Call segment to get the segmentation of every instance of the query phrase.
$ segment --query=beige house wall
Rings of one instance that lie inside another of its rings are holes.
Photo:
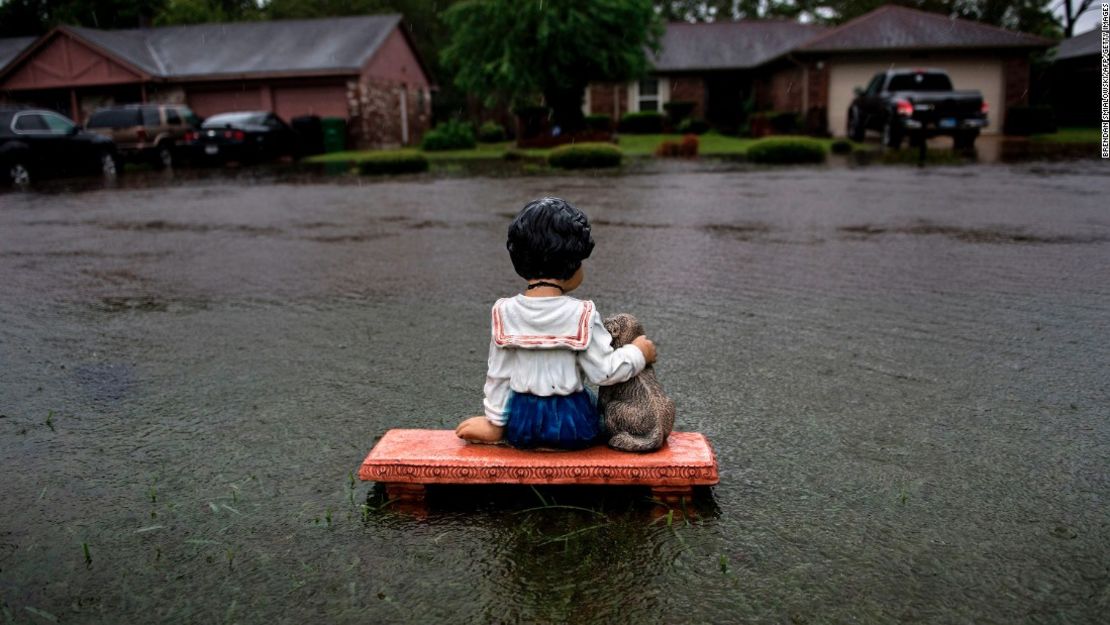
[[[864,88],[876,73],[892,69],[921,67],[938,68],[947,71],[957,90],[979,90],[988,104],[990,125],[984,130],[984,134],[1000,134],[1004,122],[1005,104],[1003,99],[1004,89],[1004,61],[996,56],[969,57],[966,53],[956,56],[929,55],[926,59],[919,56],[886,56],[881,60],[863,60],[849,57],[828,59],[830,74],[829,82],[828,129],[835,136],[845,136],[847,112],[855,96],[853,89],[859,87]]]

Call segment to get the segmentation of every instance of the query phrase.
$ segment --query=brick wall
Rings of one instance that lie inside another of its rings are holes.
[[[594,83],[589,86],[589,113],[608,115],[617,120],[628,111],[628,85],[615,83]]]
[[[771,75],[769,89],[770,109],[777,111],[802,111],[802,95],[803,91],[802,72],[798,67],[790,66],[778,70]]]
[[[430,94],[422,87],[401,84],[383,80],[364,79],[346,83],[349,113],[348,135],[351,143],[358,148],[394,147],[403,145],[401,93],[404,89],[408,123],[408,145],[417,145],[429,127],[431,116]]]
[[[1008,58],[1003,62],[1004,84],[1004,97],[1006,106],[1020,106],[1028,103],[1028,94],[1030,83],[1030,67],[1028,57],[1023,55]]]
[[[704,120],[706,108],[706,92],[704,79],[700,76],[669,76],[670,86],[670,101],[691,101],[696,103],[691,117]]]

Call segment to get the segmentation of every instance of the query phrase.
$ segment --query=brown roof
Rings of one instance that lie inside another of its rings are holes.
[[[1098,55],[1100,51],[1101,33],[1097,27],[1096,29],[1075,36],[1064,40],[1059,44],[1055,58],[1057,61],[1067,59]]]
[[[777,19],[773,20],[754,20],[702,23],[669,22],[662,38],[660,54],[652,60],[655,71],[684,71],[752,68],[784,55],[827,28],[821,26]]]
[[[971,21],[894,5],[884,5],[878,9],[849,21],[813,39],[799,47],[797,51],[822,52],[909,49],[1007,48],[1046,48],[1054,43],[1049,39]]]
[[[283,74],[356,74],[402,20],[399,14],[327,18],[208,24],[124,30],[102,30],[82,27],[62,26],[55,29],[70,34],[151,76],[162,79]],[[0,70],[10,70],[16,59],[34,52],[33,47],[44,45],[54,35],[53,31],[38,39],[0,39]]]
[[[36,37],[18,37],[14,38],[0,38],[0,70],[17,57],[27,48],[36,41]]]

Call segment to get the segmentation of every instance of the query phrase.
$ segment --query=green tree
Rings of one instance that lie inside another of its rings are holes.
[[[593,81],[624,81],[642,76],[649,68],[646,50],[657,50],[662,27],[650,0],[465,0],[446,12],[445,18],[451,30],[451,41],[442,52],[442,61],[455,75],[455,83],[466,92],[484,95],[488,104],[500,98],[517,104],[541,94],[552,111],[553,122],[565,131],[574,131],[584,127],[581,106],[586,86]]]
[[[708,21],[734,19],[757,19],[773,17],[797,18],[836,25],[853,19],[887,4],[894,4],[1051,37],[1060,35],[1060,23],[1050,8],[1057,2],[1063,2],[1066,19],[1071,14],[1089,7],[1093,0],[817,0],[656,0],[656,9],[664,19],[687,21]]]

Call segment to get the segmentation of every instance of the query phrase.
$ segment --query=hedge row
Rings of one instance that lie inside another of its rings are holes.
[[[758,163],[775,164],[822,163],[826,157],[826,150],[822,142],[808,137],[798,137],[786,136],[765,138],[756,141],[749,146],[746,153],[748,160]]]
[[[432,130],[426,133],[421,144],[421,148],[426,151],[439,151],[474,148],[476,144],[473,127],[468,123],[455,120],[449,120],[438,125]]]
[[[429,167],[429,162],[425,156],[417,152],[397,150],[398,151],[385,151],[369,154],[359,159],[357,163],[358,169],[361,174],[372,175],[415,173],[427,171]]]
[[[657,112],[645,111],[647,112],[633,112],[623,115],[620,119],[618,127],[619,131],[623,133],[634,134],[659,134],[663,132],[664,119],[663,115]]]
[[[620,149],[614,145],[606,143],[580,143],[561,146],[552,150],[548,157],[548,162],[551,166],[566,169],[577,169],[615,167],[620,165],[623,154]]]
[[[499,124],[493,121],[487,121],[480,126],[478,132],[478,141],[482,143],[496,143],[504,141],[507,137],[504,128]]]

